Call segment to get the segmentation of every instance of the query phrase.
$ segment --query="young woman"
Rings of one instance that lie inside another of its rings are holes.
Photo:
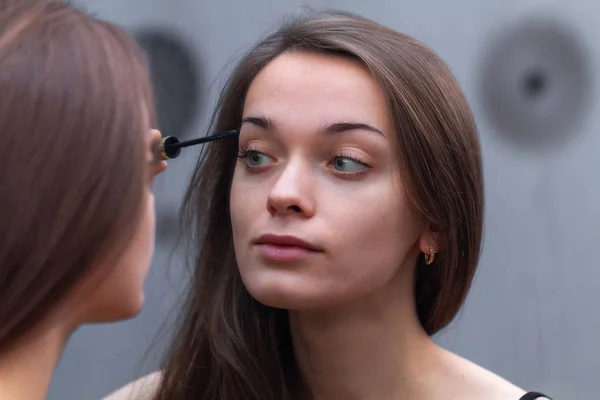
[[[473,115],[458,84],[438,56],[416,40],[363,18],[339,11],[299,18],[260,42],[243,58],[222,93],[214,119],[214,130],[240,129],[238,140],[215,142],[199,162],[189,188],[184,214],[191,229],[192,246],[197,249],[195,270],[180,326],[163,372],[144,380],[137,397],[163,400],[210,399],[300,400],[311,399],[412,399],[511,400],[540,398],[542,394],[528,393],[492,373],[436,345],[430,337],[450,323],[464,302],[477,266],[481,246],[484,197],[480,148]],[[127,398],[128,387],[113,398]]]
[[[120,320],[137,315],[143,303],[143,283],[153,254],[154,222],[153,177],[165,169],[166,164],[153,161],[150,143],[161,134],[151,130],[154,114],[148,75],[134,42],[114,26],[91,18],[59,0],[12,0],[3,2],[0,17],[0,142],[2,146],[2,167],[0,171],[0,231],[2,235],[0,242],[0,398],[4,400],[44,400],[55,367],[70,335],[82,323]]]

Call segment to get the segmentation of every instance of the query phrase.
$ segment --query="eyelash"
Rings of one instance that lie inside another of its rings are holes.
[[[333,169],[334,173],[338,178],[346,180],[356,179],[360,177],[369,172],[372,167],[357,157],[345,152],[342,150],[331,155],[331,159],[334,160],[337,158],[342,158],[350,160],[365,167],[359,171],[348,173],[344,173],[334,170]]]
[[[248,172],[257,172],[258,167],[254,167],[249,165],[246,161],[251,153],[260,153],[259,151],[250,147],[241,147],[238,152],[237,158]]]
[[[331,159],[342,158],[350,160],[359,164],[365,167],[365,168],[359,171],[350,173],[344,173],[337,171],[333,170],[336,177],[346,180],[355,179],[367,173],[371,169],[370,165],[354,156],[343,151],[342,151],[331,154]],[[246,170],[250,172],[256,173],[260,167],[254,167],[248,164],[246,161],[250,154],[257,153],[264,154],[259,151],[249,146],[247,147],[243,147],[239,149],[237,157],[242,163]]]

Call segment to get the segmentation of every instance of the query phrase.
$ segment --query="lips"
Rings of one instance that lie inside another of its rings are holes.
[[[266,259],[276,261],[297,261],[309,257],[315,253],[324,251],[320,247],[299,238],[292,236],[283,236],[270,234],[259,236],[259,238],[253,242],[258,248],[261,256]]]
[[[276,246],[289,247],[298,247],[313,251],[322,251],[322,249],[315,245],[303,240],[293,236],[283,236],[270,234],[266,234],[259,237],[254,243],[258,245],[272,245]]]

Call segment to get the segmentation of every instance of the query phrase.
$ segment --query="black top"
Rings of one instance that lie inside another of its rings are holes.
[[[551,400],[549,397],[544,395],[544,394],[536,392],[528,392],[519,399],[520,400],[534,400],[538,399],[543,398]]]

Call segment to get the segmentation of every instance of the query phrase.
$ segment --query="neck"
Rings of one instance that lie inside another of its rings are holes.
[[[421,326],[417,316],[411,278],[405,276],[390,284],[375,295],[361,299],[350,305],[344,305],[343,309],[320,311],[290,311],[290,325],[298,367],[315,400],[333,399],[362,400],[368,399],[419,398],[428,372],[434,369],[435,357],[439,349],[431,340]]]
[[[56,326],[45,326],[25,336],[6,351],[0,355],[0,399],[7,400],[42,400],[46,398],[51,379],[72,330],[60,328]]]

